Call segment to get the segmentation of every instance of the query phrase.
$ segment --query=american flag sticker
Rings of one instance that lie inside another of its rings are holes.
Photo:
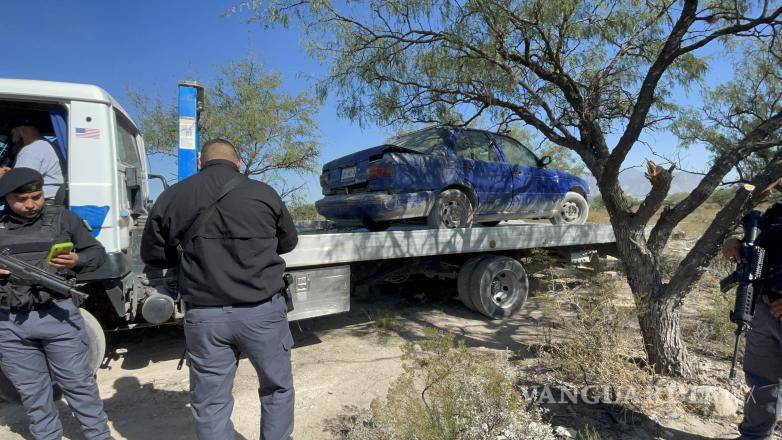
[[[75,130],[75,136],[79,138],[92,139],[100,139],[100,130],[93,128],[81,128],[77,127]]]

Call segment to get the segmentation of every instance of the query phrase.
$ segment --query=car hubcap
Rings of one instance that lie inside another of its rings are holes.
[[[449,228],[456,228],[460,227],[463,213],[464,209],[458,201],[449,201],[445,206],[442,212],[442,219],[444,224]]]
[[[519,281],[516,275],[511,270],[504,270],[496,274],[491,283],[492,300],[497,307],[504,308],[511,306],[515,301],[519,291]]]
[[[578,219],[580,214],[580,210],[577,204],[572,202],[566,202],[562,208],[562,216],[565,222],[572,222]]]

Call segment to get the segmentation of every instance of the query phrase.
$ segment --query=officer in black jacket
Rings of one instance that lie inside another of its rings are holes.
[[[288,325],[286,304],[282,294],[285,263],[279,255],[293,250],[297,242],[297,235],[290,214],[276,192],[266,184],[247,178],[240,173],[241,161],[233,145],[225,140],[217,139],[205,143],[201,151],[200,172],[162,192],[149,215],[141,243],[141,257],[147,265],[160,268],[180,267],[179,294],[186,305],[185,332],[190,369],[191,404],[198,438],[204,440],[235,439],[235,433],[230,418],[233,406],[232,387],[239,352],[246,354],[259,374],[261,403],[261,438],[267,440],[289,439],[293,431],[294,394],[290,357],[293,341]]]
[[[94,376],[88,361],[89,339],[83,319],[72,299],[62,297],[39,286],[19,281],[8,270],[0,269],[0,364],[5,375],[18,391],[30,421],[29,429],[35,439],[58,439],[62,437],[62,427],[53,398],[50,370],[59,385],[71,409],[76,416],[87,439],[110,439],[107,420]],[[43,193],[43,178],[39,172],[28,168],[15,168],[0,179],[0,196],[5,199],[6,208],[0,215],[0,247],[21,260],[68,278],[78,273],[94,270],[102,264],[105,258],[105,250],[88,230],[80,218],[61,207],[46,205]],[[48,265],[45,260],[52,245],[71,241],[74,245],[74,252],[55,256]]]
[[[755,243],[766,249],[766,259],[761,281],[754,287],[759,290],[760,296],[756,302],[754,314],[747,336],[743,369],[750,391],[745,401],[743,420],[740,425],[741,440],[763,440],[772,438],[782,406],[782,320],[782,250],[782,204],[776,203],[762,215],[758,225],[761,231]],[[733,263],[741,260],[741,243],[737,238],[730,238],[723,244],[723,255]]]

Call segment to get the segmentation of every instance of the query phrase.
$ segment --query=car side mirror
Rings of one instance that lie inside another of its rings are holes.
[[[552,162],[552,158],[549,156],[543,156],[543,157],[539,159],[539,165],[542,167],[544,167],[548,165]]]

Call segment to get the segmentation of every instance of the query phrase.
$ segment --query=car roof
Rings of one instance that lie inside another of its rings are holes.
[[[0,78],[0,96],[23,99],[52,100],[70,101],[74,100],[101,103],[113,106],[136,126],[131,117],[111,95],[99,86],[88,84],[22,79]]]

